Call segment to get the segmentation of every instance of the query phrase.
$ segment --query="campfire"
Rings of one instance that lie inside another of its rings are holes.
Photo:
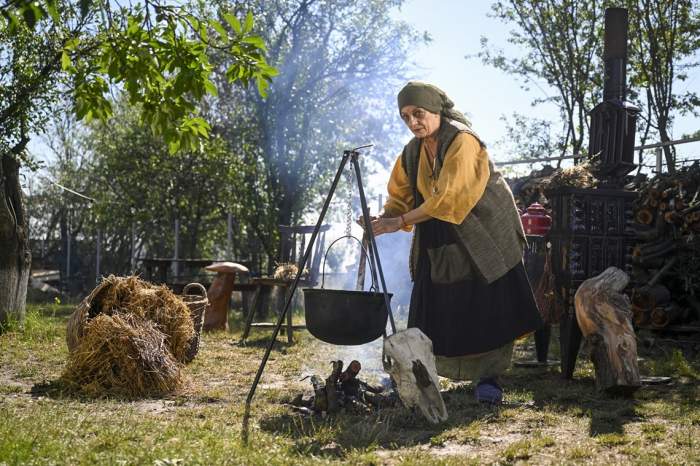
[[[330,375],[324,379],[316,375],[308,376],[301,380],[309,379],[313,391],[312,395],[298,394],[291,402],[292,409],[302,414],[323,416],[341,412],[348,412],[356,414],[367,414],[379,409],[396,405],[400,401],[393,388],[380,385],[374,385],[360,379],[358,375],[361,369],[361,363],[354,359],[343,371],[344,363],[340,360],[331,361],[332,369]]]

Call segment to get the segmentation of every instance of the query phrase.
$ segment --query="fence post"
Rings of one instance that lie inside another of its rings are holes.
[[[663,167],[663,163],[662,148],[658,146],[655,150],[656,160],[656,173],[659,174],[662,172]]]
[[[68,284],[70,282],[71,268],[71,230],[70,215],[69,212],[67,216],[66,237],[67,242],[66,247],[66,280]]]
[[[233,217],[230,211],[227,215],[227,238],[226,255],[229,260],[233,258]]]
[[[178,217],[175,221],[175,235],[173,265],[173,269],[174,277],[178,278],[179,274],[179,262],[178,264],[179,254],[180,221]]]
[[[96,266],[95,273],[96,283],[98,283],[100,279],[101,273],[100,269],[101,265],[101,251],[102,235],[102,231],[99,227],[97,231],[96,246]]]
[[[132,221],[131,226],[131,275],[135,274],[136,270],[136,228],[135,223],[136,222]]]

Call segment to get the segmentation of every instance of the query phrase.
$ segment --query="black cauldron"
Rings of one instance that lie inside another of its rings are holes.
[[[338,345],[359,345],[371,342],[384,334],[386,327],[388,315],[383,293],[368,291],[355,291],[305,288],[304,295],[306,326],[309,332],[317,338],[325,342]],[[388,294],[389,300],[393,294]]]
[[[344,235],[331,243],[325,253],[323,263],[322,284],[320,289],[307,288],[303,289],[304,297],[306,326],[309,332],[317,338],[325,342],[337,345],[359,345],[371,342],[384,334],[388,316],[388,312],[383,293],[372,291],[358,291],[325,289],[325,266],[328,253],[335,243],[346,238],[355,240],[360,246],[361,252],[367,260],[368,255],[359,239],[351,235]],[[389,302],[393,294],[387,293]],[[371,262],[367,262],[371,270]]]

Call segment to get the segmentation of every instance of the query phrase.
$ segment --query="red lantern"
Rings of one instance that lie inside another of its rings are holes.
[[[552,219],[546,212],[543,206],[538,203],[534,203],[528,207],[525,213],[521,215],[521,220],[524,230],[527,235],[538,235],[543,236],[547,234],[551,227]]]

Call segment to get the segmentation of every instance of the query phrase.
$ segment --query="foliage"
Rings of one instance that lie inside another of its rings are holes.
[[[143,106],[133,105],[127,92],[112,103],[114,115],[105,124],[95,123],[75,143],[87,161],[82,172],[57,159],[52,178],[96,200],[95,204],[59,191],[47,182],[38,187],[30,200],[35,218],[50,212],[38,225],[55,239],[58,226],[45,220],[71,212],[71,238],[82,238],[72,251],[84,250],[86,256],[94,254],[97,229],[102,231],[103,270],[128,271],[130,267],[132,224],[135,229],[137,255],[170,256],[173,250],[173,223],[180,218],[180,257],[219,257],[226,242],[226,218],[232,215],[233,256],[243,260],[262,249],[274,259],[278,242],[276,237],[277,225],[303,221],[303,213],[312,211],[327,192],[330,175],[338,166],[341,149],[368,141],[380,145],[379,160],[363,160],[365,169],[372,169],[372,164],[383,163],[399,151],[394,136],[400,122],[395,115],[395,93],[407,73],[407,45],[418,38],[413,31],[394,21],[385,26],[381,22],[399,2],[376,1],[333,3],[341,9],[335,14],[325,1],[288,2],[274,6],[250,1],[245,4],[223,3],[197,6],[192,13],[200,17],[220,17],[221,12],[253,11],[259,22],[259,32],[270,46],[270,62],[280,69],[280,75],[271,83],[266,100],[255,89],[227,85],[232,58],[217,47],[206,52],[213,67],[211,78],[219,92],[205,97],[198,106],[201,117],[212,124],[211,139],[192,149],[169,155],[164,135],[156,136],[141,125],[137,116]],[[93,259],[81,264],[89,278]],[[284,27],[292,17],[295,26]],[[58,133],[50,137],[60,141]]]
[[[71,270],[77,270],[89,265],[91,259],[84,257],[75,239],[84,235],[90,228],[89,210],[92,204],[90,197],[79,194],[89,192],[94,179],[91,173],[90,157],[80,141],[85,137],[84,132],[71,113],[66,111],[58,111],[47,120],[44,141],[51,151],[52,163],[42,169],[39,176],[28,177],[24,187],[26,194],[26,207],[29,214],[29,225],[33,241],[33,256],[41,263],[52,262],[58,265],[63,277],[67,270],[65,253],[67,241],[71,240]],[[63,108],[67,104],[59,102],[56,108]],[[70,187],[71,191],[67,191],[64,187]]]
[[[643,124],[656,132],[663,143],[672,140],[671,133],[675,115],[690,113],[697,116],[700,97],[696,92],[686,91],[678,91],[679,84],[687,80],[689,71],[699,65],[696,54],[700,47],[700,8],[697,3],[690,0],[675,0],[670,2],[663,0],[627,0],[626,4],[630,13],[630,56],[631,74],[630,85],[638,89],[645,103],[645,111],[642,116]],[[673,146],[663,146],[667,166],[672,174],[675,169],[675,150]]]
[[[501,120],[505,122],[506,126],[506,131],[504,137],[497,143],[504,148],[506,153],[514,154],[518,154],[518,159],[526,160],[529,159],[539,159],[549,157],[553,154],[562,151],[552,134],[551,122],[547,120],[532,118],[517,112],[513,114],[511,120],[502,115]]]
[[[562,155],[569,151],[576,155],[583,151],[588,124],[586,116],[602,87],[599,77],[602,36],[603,3],[594,1],[556,0],[507,0],[495,2],[492,6],[493,16],[514,26],[508,37],[508,41],[524,52],[522,56],[506,57],[503,51],[491,49],[488,38],[482,37],[482,50],[478,55],[483,62],[520,78],[525,89],[545,82],[555,93],[536,100],[532,104],[553,103],[560,109],[563,125],[562,140],[557,144]]]
[[[124,6],[109,0],[39,0],[35,1],[11,0],[0,8],[0,184],[7,186],[0,194],[0,238],[9,245],[0,255],[0,286],[17,290],[10,297],[0,296],[0,321],[12,312],[23,313],[30,262],[29,243],[21,189],[18,182],[19,160],[27,161],[25,149],[32,133],[41,133],[51,110],[51,99],[64,90],[74,102],[73,111],[78,119],[106,121],[112,114],[111,94],[123,91],[134,108],[139,110],[141,121],[167,144],[171,154],[183,148],[193,152],[201,149],[201,141],[209,136],[210,125],[199,114],[198,102],[206,95],[215,95],[217,90],[211,79],[212,68],[208,54],[214,49],[228,57],[229,65],[225,71],[226,83],[256,83],[258,92],[263,95],[275,71],[264,59],[265,45],[260,37],[252,33],[254,22],[252,14],[244,15],[244,21],[226,9],[219,12],[226,24],[208,16],[197,16],[190,5],[169,5],[159,0],[145,0],[144,4]]]
[[[504,0],[493,3],[493,16],[514,27],[507,40],[524,52],[522,56],[508,57],[501,51],[492,49],[487,38],[482,38],[482,51],[477,55],[486,63],[521,78],[525,89],[544,83],[557,94],[534,100],[533,105],[552,102],[560,109],[564,126],[558,146],[561,154],[570,151],[575,155],[585,151],[588,127],[587,113],[601,98],[603,66],[601,62],[605,8],[609,6],[626,6],[629,14],[628,65],[628,99],[637,100],[642,111],[638,127],[640,139],[644,142],[652,135],[657,135],[663,141],[669,141],[674,115],[695,112],[700,101],[695,92],[677,92],[678,83],[686,80],[688,71],[698,65],[696,55],[700,45],[700,12],[697,5],[689,0],[670,1],[664,0],[627,0],[621,5],[606,1],[540,0]],[[664,147],[668,166],[672,171],[674,166],[673,147]],[[527,138],[528,129],[524,126],[522,138]]]
[[[32,100],[42,94],[41,84],[47,85],[60,76],[65,78],[74,99],[74,110],[78,119],[107,119],[111,114],[110,93],[115,85],[125,90],[132,105],[139,104],[144,123],[167,141],[173,153],[181,146],[192,149],[209,133],[209,124],[198,115],[197,104],[205,94],[216,94],[216,88],[210,79],[211,67],[207,52],[214,48],[229,56],[231,61],[226,73],[229,82],[256,80],[259,92],[264,93],[275,71],[266,62],[264,56],[265,47],[260,37],[252,34],[254,23],[252,14],[248,14],[243,22],[229,12],[221,12],[228,26],[214,19],[194,16],[185,6],[174,6],[152,1],[126,8],[109,1],[92,2],[83,0],[78,4],[48,0],[44,2],[12,2],[2,9],[5,20],[2,31],[10,35],[29,36],[43,42],[47,52],[43,60],[26,69],[26,73],[36,77],[37,83],[14,91],[9,88],[24,76],[15,70],[3,72],[1,92],[12,95],[3,109],[2,122],[31,117],[33,109]],[[20,53],[31,53],[32,49],[15,41],[7,53],[7,63],[17,62]]]
[[[98,224],[113,234],[130,230],[130,225],[135,222],[140,249],[158,257],[168,256],[174,248],[171,232],[176,219],[181,221],[181,257],[213,256],[215,243],[221,246],[222,220],[228,212],[235,211],[237,195],[245,189],[242,179],[244,172],[241,160],[226,148],[224,141],[218,136],[212,137],[197,151],[182,151],[174,155],[169,155],[162,140],[140,127],[137,120],[129,117],[130,107],[123,104],[114,119],[106,124],[93,127],[89,137],[92,147],[96,191],[92,194],[97,200],[94,208]]]
[[[316,211],[330,186],[330,178],[339,164],[342,149],[354,147],[370,142],[375,144],[374,160],[364,160],[365,170],[371,169],[374,162],[384,164],[398,152],[396,133],[400,123],[395,110],[395,93],[408,77],[410,64],[409,47],[422,40],[410,27],[391,18],[390,11],[402,3],[397,0],[330,1],[326,0],[291,0],[273,3],[251,0],[243,3],[260,18],[261,32],[269,45],[269,60],[279,71],[279,75],[271,84],[268,98],[264,100],[252,93],[236,89],[222,92],[212,103],[210,111],[220,123],[215,127],[229,143],[232,150],[243,155],[247,165],[252,168],[246,181],[253,191],[253,205],[258,212],[250,221],[269,252],[275,251],[276,243],[270,233],[275,232],[279,224],[304,223],[304,214]],[[229,65],[224,56],[219,63],[224,68]]]
[[[141,125],[137,114],[124,98],[114,104],[114,116],[104,123],[93,122],[74,138],[58,143],[62,134],[66,136],[63,119],[58,121],[50,139],[56,146],[56,161],[48,167],[49,176],[32,189],[28,202],[33,218],[33,231],[44,236],[48,244],[61,247],[58,263],[64,264],[66,240],[80,238],[80,244],[74,244],[73,251],[83,251],[83,256],[93,257],[97,233],[101,232],[102,269],[115,273],[128,273],[131,267],[132,233],[137,238],[135,256],[169,257],[174,249],[174,222],[180,220],[180,257],[212,257],[221,254],[225,239],[225,230],[221,227],[228,213],[243,214],[240,199],[247,191],[242,180],[245,170],[239,157],[227,150],[220,136],[213,136],[203,142],[199,151],[181,150],[171,155],[162,139]],[[72,260],[74,269],[81,268],[83,277],[94,277],[92,262],[77,254]],[[86,197],[81,197],[57,187],[54,183],[69,186]],[[48,260],[52,260],[51,253],[59,252],[50,250]],[[61,242],[50,242],[58,236]]]

